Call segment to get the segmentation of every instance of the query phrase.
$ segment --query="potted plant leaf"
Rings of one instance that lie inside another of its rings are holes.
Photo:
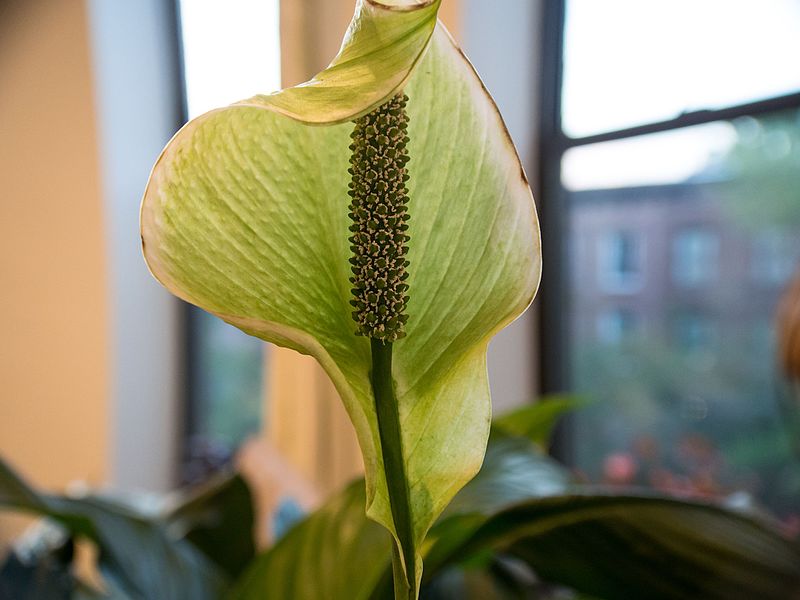
[[[549,399],[495,420],[482,470],[457,495],[432,528],[423,550],[426,564],[420,594],[427,599],[588,598],[622,600],[633,598],[675,599],[778,600],[797,597],[800,587],[800,549],[766,516],[729,509],[719,503],[680,500],[635,490],[605,490],[576,483],[567,470],[544,454],[549,430],[558,415],[571,403]],[[37,530],[37,543],[25,543],[0,566],[0,598],[160,599],[193,600],[282,598],[343,600],[392,598],[391,535],[381,526],[366,517],[364,480],[356,481],[294,527],[273,546],[258,554],[253,543],[257,497],[245,479],[235,474],[223,475],[197,490],[185,493],[156,512],[136,510],[106,496],[51,496],[32,489],[0,461],[0,505],[35,512],[60,525],[54,536],[52,526]],[[97,547],[101,589],[75,575],[75,543],[87,539]]]

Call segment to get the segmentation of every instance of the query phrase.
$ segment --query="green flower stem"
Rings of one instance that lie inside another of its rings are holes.
[[[405,470],[399,419],[398,404],[395,394],[392,372],[392,343],[372,338],[371,343],[372,363],[371,380],[375,401],[382,456],[384,465],[392,515],[401,548],[394,547],[393,555],[394,593],[395,600],[417,600],[416,581],[415,548],[413,542],[413,535],[408,486]],[[406,565],[404,570],[401,558]]]

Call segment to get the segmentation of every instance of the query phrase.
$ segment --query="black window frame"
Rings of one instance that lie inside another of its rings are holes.
[[[538,122],[537,166],[538,176],[537,207],[539,212],[542,234],[543,272],[538,298],[538,355],[539,391],[541,395],[566,393],[570,391],[568,318],[570,302],[566,253],[569,239],[567,218],[568,214],[561,178],[561,165],[564,154],[570,149],[591,144],[626,139],[720,121],[726,121],[748,116],[753,117],[794,109],[800,110],[800,92],[793,93],[717,109],[707,109],[685,112],[671,119],[579,137],[570,137],[564,132],[561,119],[566,11],[566,0],[551,0],[543,3],[539,55],[540,72],[539,85],[541,100]],[[574,438],[569,415],[556,430],[551,449],[552,454],[569,465],[574,463]]]
[[[191,437],[197,429],[197,398],[198,394],[197,385],[198,377],[197,372],[199,360],[198,321],[200,309],[184,301],[179,301],[179,319],[181,386],[179,393],[179,419],[177,467],[179,484],[184,485],[189,483],[188,465],[191,458]],[[174,48],[175,54],[179,105],[180,127],[189,120],[188,100],[181,9],[181,0],[171,0],[171,13],[174,36]]]

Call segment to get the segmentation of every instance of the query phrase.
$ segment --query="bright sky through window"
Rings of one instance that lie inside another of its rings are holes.
[[[217,107],[224,106],[260,93],[268,93],[280,89],[279,0],[181,0],[181,18],[188,110],[190,118]]]
[[[569,0],[565,34],[563,113],[565,133],[575,137],[673,118],[685,111],[716,108],[753,101],[800,90],[800,70],[796,64],[800,55],[800,0],[603,0]]]
[[[562,183],[569,190],[597,189],[677,183],[700,175],[714,165],[738,141],[735,129],[729,122],[717,122],[665,132],[575,147],[565,152],[562,164]]]
[[[674,118],[685,112],[735,105],[800,91],[800,0],[604,0],[567,0],[564,54],[563,125],[566,135],[580,137]],[[565,186],[571,189],[677,182],[701,172],[736,139],[729,124],[719,124],[715,127],[695,128],[651,138],[659,141],[641,152],[649,138],[573,149],[565,158],[563,177]]]

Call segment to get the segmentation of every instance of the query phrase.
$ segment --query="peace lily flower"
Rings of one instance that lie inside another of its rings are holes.
[[[206,113],[185,125],[168,144],[155,165],[143,199],[141,217],[143,252],[153,275],[174,294],[256,337],[315,357],[333,381],[355,427],[365,463],[368,515],[391,531],[396,543],[394,563],[397,597],[416,598],[422,570],[421,547],[428,529],[454,495],[480,468],[488,436],[491,407],[485,355],[490,338],[529,307],[538,286],[541,260],[538,224],[532,198],[521,164],[499,113],[474,70],[436,17],[441,0],[359,0],[341,49],[331,65],[307,83]]]

